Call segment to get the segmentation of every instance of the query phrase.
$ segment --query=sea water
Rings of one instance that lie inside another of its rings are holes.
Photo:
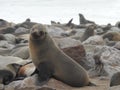
[[[30,18],[31,20],[32,21],[41,23],[46,24],[50,24],[51,19],[52,20],[57,22],[66,23],[72,18],[73,18],[73,23],[79,24],[79,18],[78,14],[81,13],[88,19],[94,21],[98,24],[107,24],[109,23],[114,24],[118,21],[120,21],[120,0],[0,0],[0,18],[3,19],[8,20],[6,21],[18,23],[25,21],[25,19]]]

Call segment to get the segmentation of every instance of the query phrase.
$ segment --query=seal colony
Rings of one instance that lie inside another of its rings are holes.
[[[53,40],[48,34],[44,25],[40,24],[36,24],[36,26],[35,24],[31,30],[29,40],[29,47],[32,60],[36,67],[38,71],[39,80],[41,83],[48,80],[52,77],[53,77],[65,83],[74,87],[91,86],[95,85],[91,83],[89,79],[88,75],[85,69],[76,62],[71,58],[64,53],[64,52],[60,50],[54,42]]]

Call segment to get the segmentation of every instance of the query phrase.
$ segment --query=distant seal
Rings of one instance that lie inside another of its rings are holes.
[[[80,40],[83,42],[84,41],[89,38],[89,37],[94,35],[95,34],[94,29],[97,27],[95,25],[91,25],[87,27],[83,35]]]
[[[114,74],[111,78],[110,83],[110,87],[118,85],[120,85],[120,72],[118,72]]]
[[[120,41],[120,33],[118,32],[109,32],[103,35],[103,39],[107,38],[108,40],[113,41]]]
[[[0,83],[4,84],[5,85],[6,85],[13,81],[14,79],[15,81],[15,78],[19,69],[21,65],[14,63],[10,64],[9,63],[6,67],[2,67],[2,69],[0,66],[1,70],[0,68]]]
[[[29,40],[29,46],[32,60],[36,67],[39,72],[39,81],[42,82],[48,80],[49,80],[49,78],[53,76],[54,77],[59,80],[69,85],[76,87],[80,87],[84,86],[93,85],[90,81],[87,73],[86,70],[71,58],[63,53],[57,46],[54,42],[53,40],[48,34],[44,25],[38,24],[32,27],[30,35]]]
[[[86,17],[82,16],[84,15],[79,13],[79,18],[80,24],[91,24],[89,23],[94,24],[96,24],[94,22],[86,19],[84,18]]]

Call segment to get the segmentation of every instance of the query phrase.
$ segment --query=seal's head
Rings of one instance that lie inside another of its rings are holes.
[[[47,30],[46,32],[46,27],[44,25],[40,24],[37,24],[33,26],[31,30],[31,39],[36,40],[42,40],[46,38]]]

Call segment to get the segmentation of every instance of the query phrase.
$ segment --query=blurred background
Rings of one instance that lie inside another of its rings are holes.
[[[0,18],[3,19],[8,20],[6,21],[18,23],[25,21],[26,18],[31,18],[31,20],[37,22],[46,24],[50,24],[51,19],[52,20],[57,22],[58,21],[62,23],[66,23],[67,22],[72,18],[74,19],[73,22],[74,23],[78,24],[79,22],[79,20],[78,13],[82,13],[84,16],[90,20],[94,21],[98,24],[105,24],[109,23],[114,24],[118,21],[120,21],[120,0],[0,0]]]

